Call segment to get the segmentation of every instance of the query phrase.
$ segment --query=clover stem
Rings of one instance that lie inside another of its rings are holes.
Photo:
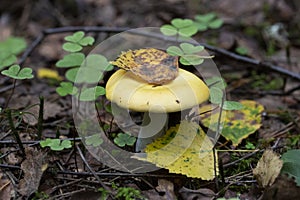
[[[4,105],[5,110],[7,108],[10,101],[14,93],[14,92],[16,85],[16,79],[13,79],[13,86],[12,91],[6,102],[5,107]]]

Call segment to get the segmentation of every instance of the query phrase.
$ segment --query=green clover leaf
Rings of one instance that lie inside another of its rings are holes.
[[[212,87],[208,90],[210,90],[210,99],[209,99],[211,103],[216,104],[221,104],[223,97],[223,92],[220,88],[216,87]]]
[[[13,54],[12,54],[9,52],[4,51],[0,53],[0,70],[6,67],[11,65],[17,61],[17,57]]]
[[[66,51],[74,53],[75,52],[81,51],[84,45],[85,46],[92,45],[94,42],[95,41],[93,37],[90,36],[84,37],[85,33],[83,31],[79,31],[70,36],[66,36],[65,39],[67,42],[63,44],[63,49]]]
[[[243,104],[239,103],[241,102],[231,101],[224,101],[222,109],[227,110],[239,110],[243,109]]]
[[[100,81],[103,77],[103,73],[104,71],[108,71],[113,69],[113,67],[107,60],[104,56],[97,54],[90,54],[92,55],[88,55],[83,64],[79,69],[77,73],[81,75],[77,77],[73,77],[71,78],[76,78],[76,80],[71,80],[77,83],[96,83]]]
[[[34,77],[32,73],[32,69],[30,68],[22,68],[21,70],[19,65],[12,65],[12,66],[8,68],[10,69],[4,70],[1,72],[2,74],[15,79],[30,79]]]
[[[181,42],[180,47],[175,46],[171,46],[166,49],[167,53],[173,56],[181,56],[179,60],[181,64],[186,65],[199,65],[203,63],[204,62],[204,58],[212,58],[209,56],[202,56],[195,54],[204,50],[204,47],[199,45],[194,46],[194,45],[187,43],[182,43]]]
[[[124,147],[125,145],[132,146],[133,146],[136,140],[137,139],[129,134],[125,133],[119,133],[115,139],[114,137],[114,143],[118,145],[120,147]]]
[[[162,27],[161,25],[160,31],[165,35],[169,36],[173,36],[177,34],[178,32],[176,28],[174,26],[170,25],[163,25]]]
[[[8,37],[5,41],[1,41],[0,44],[0,52],[8,52],[8,53],[16,55],[20,53],[25,50],[26,46],[27,46],[26,43],[25,39],[18,37]]]
[[[65,74],[66,79],[72,82],[75,82],[77,74],[80,68],[78,67],[74,68],[72,68],[68,70]]]
[[[79,32],[75,32],[73,35],[67,36],[64,38],[65,40],[71,42],[76,43],[83,39],[84,35],[85,35],[83,31],[77,31]]]
[[[203,63],[204,61],[203,57],[199,55],[182,55],[184,56],[180,57],[180,63],[184,65],[199,65]]]
[[[80,101],[92,101],[96,100],[99,96],[104,95],[105,95],[106,91],[105,93],[105,88],[100,86],[97,86],[89,88],[84,88],[81,92],[77,97],[79,96]]]
[[[205,80],[206,85],[208,85],[210,87],[214,87],[222,89],[224,89],[228,86],[227,85],[224,79],[220,77],[216,76],[209,78]]]
[[[100,146],[103,142],[103,140],[100,136],[100,134],[94,134],[94,135],[87,137],[85,141],[87,145],[90,145],[95,147]]]
[[[204,50],[204,47],[199,45],[197,46],[195,46],[189,43],[182,43],[181,42],[180,47],[184,53],[185,54],[192,54],[200,52]]]
[[[62,48],[66,51],[70,52],[74,53],[72,52],[77,52],[82,50],[82,46],[76,43],[67,42],[63,44]]]
[[[89,36],[86,37],[79,41],[79,44],[83,46],[93,45],[93,44],[95,41],[93,37]]]
[[[180,48],[176,46],[172,46],[168,47],[166,51],[168,51],[166,52],[172,56],[180,56],[184,55],[184,53],[181,48]]]
[[[42,148],[46,147],[50,147],[51,150],[56,151],[60,151],[64,149],[71,148],[72,146],[71,141],[67,140],[60,141],[62,140],[58,139],[53,139],[47,138],[46,140],[40,141],[40,144]]]
[[[200,15],[196,15],[195,18],[195,26],[197,27],[198,31],[206,31],[208,28],[213,29],[217,29],[221,27],[223,23],[223,20],[216,17],[218,16],[214,13],[207,13],[209,14]]]
[[[57,67],[71,67],[80,66],[84,60],[85,59],[85,55],[82,53],[72,53],[67,55],[66,55],[62,58],[64,59],[59,60],[56,64]]]
[[[76,94],[78,90],[76,87],[75,88],[71,82],[61,82],[59,87],[56,88],[56,92],[61,96],[65,96],[69,94],[72,95]]]
[[[195,34],[196,34],[198,30],[193,21],[189,19],[184,19],[176,18],[171,21],[171,25],[163,25],[160,29],[160,31],[164,34],[168,36],[173,36],[177,34],[184,37],[190,37]]]

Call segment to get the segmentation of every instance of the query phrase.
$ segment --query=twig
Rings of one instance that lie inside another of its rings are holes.
[[[3,87],[0,89],[0,93],[6,92],[7,91],[15,87],[20,85],[22,83],[19,82],[15,85],[10,85]]]
[[[12,90],[7,100],[6,99],[6,103],[4,107],[6,109],[7,108],[10,101],[14,93],[14,92],[16,85],[16,79],[13,79],[13,85]]]
[[[13,140],[0,140],[0,144],[8,144],[6,145],[13,144],[17,144],[17,142]],[[35,145],[41,142],[38,140],[35,141],[22,141],[22,144],[31,145]],[[80,137],[76,138],[75,137],[75,141],[80,142],[78,141],[82,141],[82,138],[78,138]],[[72,138],[67,138],[65,139],[61,139],[64,140],[70,140],[74,141],[74,139]]]
[[[103,188],[111,193],[113,192],[112,190],[103,183],[99,177],[95,172],[90,166],[86,160],[81,150],[77,144],[76,147],[76,148],[82,160],[85,164],[89,170],[94,176]]]
[[[74,194],[86,191],[87,190],[83,188],[83,189],[78,190],[70,192],[65,193],[51,197],[50,199],[56,200],[60,198],[65,199],[66,199],[66,197],[74,195]]]
[[[183,175],[173,174],[150,174],[146,173],[134,174],[130,173],[114,172],[95,172],[95,174],[101,177],[141,177],[146,178],[144,177],[161,178],[180,178],[184,177]],[[61,171],[63,170],[59,171],[58,170],[57,174],[69,175],[80,176],[95,176],[90,172],[81,172],[65,171]],[[20,166],[10,165],[4,164],[0,164],[0,168],[4,168],[20,170],[21,169]]]
[[[51,190],[50,193],[51,194],[57,190],[58,189],[60,189],[71,185],[74,184],[78,183],[82,181],[82,179],[77,179],[75,180],[74,180],[70,182],[61,184],[61,185],[54,186]]]
[[[227,168],[233,165],[234,165],[239,162],[254,155],[259,152],[263,152],[264,150],[264,149],[262,150],[257,150],[253,152],[249,153],[242,157],[230,163],[225,164],[224,163],[223,168]]]
[[[145,32],[140,31],[135,29],[131,30],[129,28],[111,27],[86,26],[68,26],[70,27],[65,27],[53,28],[45,29],[32,43],[25,51],[22,56],[19,62],[20,66],[24,63],[26,59],[33,51],[37,47],[40,42],[42,42],[47,35],[54,34],[69,32],[81,31],[88,32],[103,32],[116,33],[120,32],[125,31],[135,34],[143,35],[160,39],[167,41],[177,41],[176,38],[172,38],[164,36],[160,34],[151,33]],[[253,65],[257,67],[264,67],[272,71],[288,76],[292,78],[300,81],[300,74],[287,70],[280,66],[272,64],[268,62],[256,60],[251,58],[239,55],[221,48],[216,47],[203,43],[199,43],[207,49],[218,54],[228,57],[237,61],[247,63]],[[195,45],[200,45],[196,42],[190,42]]]

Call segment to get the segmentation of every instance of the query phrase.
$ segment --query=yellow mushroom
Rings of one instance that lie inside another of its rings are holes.
[[[209,90],[205,83],[195,75],[183,69],[179,69],[179,75],[172,81],[163,85],[156,85],[150,84],[137,77],[129,71],[127,71],[120,69],[113,74],[109,79],[106,85],[106,98],[115,103],[120,107],[127,108],[133,111],[142,112],[147,112],[164,113],[175,112],[187,109],[200,104],[207,100],[209,97]]]
[[[202,80],[192,73],[182,69],[179,69],[179,74],[174,80],[162,85],[156,85],[150,84],[133,74],[132,72],[119,69],[110,77],[106,85],[106,95],[107,99],[124,109],[128,109],[131,111],[140,112],[144,112],[144,117],[142,125],[138,135],[139,138],[149,138],[152,140],[156,138],[155,134],[162,135],[167,127],[168,120],[166,119],[169,113],[183,111],[194,107],[206,101],[209,97],[209,89]],[[144,139],[144,144],[138,144],[141,141],[138,139],[137,146],[136,150],[139,151],[146,146],[144,145],[151,141]],[[148,128],[142,127],[150,123],[150,121],[157,124],[153,126],[149,126]],[[158,126],[160,127],[156,130],[154,130]]]

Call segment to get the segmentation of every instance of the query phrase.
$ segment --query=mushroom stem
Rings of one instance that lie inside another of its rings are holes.
[[[168,128],[168,114],[166,113],[159,113],[145,112],[144,115],[143,120],[138,136],[136,143],[136,147],[135,148],[136,152],[143,152],[147,145],[151,143],[157,138],[161,136],[165,133]]]

